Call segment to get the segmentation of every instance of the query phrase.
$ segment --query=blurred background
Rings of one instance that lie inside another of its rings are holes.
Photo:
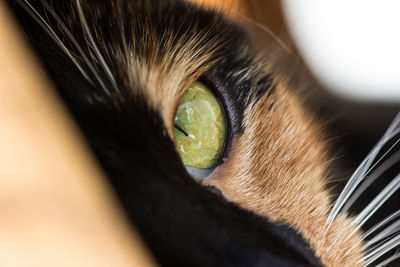
[[[250,0],[242,8],[247,9],[248,17],[242,20],[249,25],[262,48],[268,47],[280,50],[277,66],[285,75],[291,88],[302,90],[306,107],[324,124],[326,134],[331,141],[331,155],[337,159],[330,170],[331,184],[338,194],[350,176],[383,134],[395,116],[400,110],[400,36],[397,32],[400,27],[400,1],[390,1],[350,0],[322,1],[304,0]],[[400,164],[395,164],[370,186],[349,211],[357,215],[400,171]],[[398,192],[363,226],[365,231],[400,208],[400,192]],[[400,260],[396,260],[387,266],[400,266]],[[387,257],[392,256],[398,248],[387,253]],[[398,145],[395,150],[400,150]]]
[[[386,130],[393,118],[400,110],[400,37],[398,33],[400,26],[400,2],[393,0],[372,1],[368,0],[340,0],[330,1],[318,0],[225,0],[224,7],[243,23],[247,25],[256,39],[259,46],[266,51],[278,51],[267,55],[276,59],[276,69],[280,69],[291,88],[302,90],[305,105],[324,124],[326,133],[331,142],[332,148],[330,152],[337,159],[330,171],[332,182],[338,193],[344,183]],[[367,190],[365,195],[354,206],[351,211],[357,213],[377,195],[391,180],[394,174],[400,173],[400,167],[398,163],[387,172]],[[396,193],[373,219],[365,225],[365,230],[400,208],[400,193]],[[220,6],[222,0],[208,0]],[[400,266],[399,260],[389,266]],[[191,0],[202,3],[207,0]],[[98,226],[102,232],[105,226]],[[7,151],[5,158],[11,157]],[[27,95],[23,89],[21,95]],[[78,203],[76,207],[85,207]],[[97,222],[105,221],[99,218]],[[114,222],[108,225],[116,226]],[[86,217],[82,219],[86,224]],[[117,209],[111,206],[110,210]]]

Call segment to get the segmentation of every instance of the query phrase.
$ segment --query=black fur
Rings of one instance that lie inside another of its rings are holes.
[[[133,225],[137,228],[160,265],[172,266],[318,266],[319,263],[302,238],[287,226],[274,224],[232,204],[194,182],[186,172],[167,133],[159,112],[148,106],[144,96],[131,93],[137,91],[131,86],[142,86],[128,83],[127,70],[119,57],[113,57],[113,47],[121,46],[121,34],[125,35],[129,42],[136,45],[134,53],[147,57],[150,52],[142,43],[148,34],[138,24],[147,23],[150,29],[160,35],[176,32],[185,38],[190,38],[190,33],[195,31],[206,35],[205,44],[217,36],[223,45],[215,54],[222,58],[203,78],[220,90],[228,110],[233,138],[244,131],[242,122],[244,109],[267,92],[271,93],[271,74],[263,73],[254,65],[253,55],[243,54],[243,48],[249,45],[243,31],[213,12],[204,11],[179,1],[112,1],[83,1],[89,23],[101,33],[102,42],[109,45],[109,51],[103,51],[119,86],[120,92],[109,95],[95,83],[87,81],[54,42],[16,2],[9,1],[29,41],[34,48],[59,93],[69,108],[113,187]],[[88,51],[79,20],[76,14],[75,1],[55,1],[47,1],[71,30],[78,41]],[[113,87],[97,61],[93,61],[108,88]],[[76,53],[70,41],[57,29],[66,44]],[[43,12],[41,1],[31,1],[33,5]],[[120,30],[121,21],[125,22],[125,31]],[[50,17],[51,24],[56,28],[56,21]],[[178,22],[185,28],[174,29]],[[166,47],[160,37],[160,48]],[[169,51],[161,49],[160,53],[166,55]],[[138,25],[132,25],[130,21],[136,21]],[[237,72],[245,73],[238,78]],[[115,13],[117,7],[120,11]]]

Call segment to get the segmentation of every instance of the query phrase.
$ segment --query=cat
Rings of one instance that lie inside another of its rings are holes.
[[[183,266],[359,266],[374,262],[377,250],[367,251],[363,240],[366,236],[345,212],[339,213],[345,199],[332,207],[331,196],[326,179],[329,160],[323,129],[300,102],[301,94],[289,88],[289,84],[280,73],[274,72],[274,61],[257,50],[256,45],[243,28],[219,12],[204,9],[182,0],[91,1],[20,0],[8,1],[23,29],[26,38],[37,54],[46,72],[69,109],[113,187],[127,215],[160,265]],[[210,89],[219,101],[226,119],[226,138],[222,152],[211,172],[200,183],[193,179],[181,160],[175,144],[175,117],[180,101],[188,89],[197,80]],[[398,117],[383,141],[398,134],[399,122]],[[361,169],[370,168],[377,150],[371,154]],[[399,243],[397,235],[391,241]],[[357,221],[363,221],[364,217],[356,217]]]

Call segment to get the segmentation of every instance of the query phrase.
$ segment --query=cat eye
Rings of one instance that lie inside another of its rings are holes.
[[[211,90],[203,83],[196,80],[187,90],[181,99],[175,115],[174,128],[174,136],[176,148],[184,165],[189,173],[195,180],[200,181],[209,175],[217,163],[223,151],[226,137],[226,123],[225,114],[220,102]]]

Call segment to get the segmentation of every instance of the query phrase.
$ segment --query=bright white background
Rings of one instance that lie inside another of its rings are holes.
[[[283,6],[290,31],[311,70],[319,80],[336,94],[356,100],[365,101],[400,102],[400,0],[382,0],[378,1],[360,0],[283,0]]]

